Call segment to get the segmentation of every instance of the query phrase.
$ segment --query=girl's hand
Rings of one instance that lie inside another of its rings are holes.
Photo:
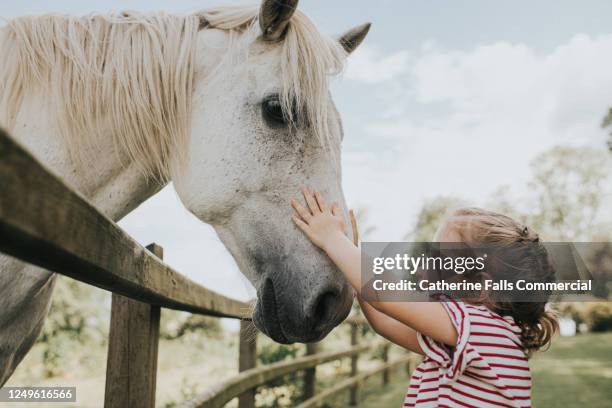
[[[292,218],[295,223],[315,245],[327,252],[330,244],[339,238],[345,238],[346,226],[335,202],[329,209],[320,192],[313,192],[304,188],[303,193],[308,208],[305,208],[296,200],[292,198],[291,203],[296,212]]]

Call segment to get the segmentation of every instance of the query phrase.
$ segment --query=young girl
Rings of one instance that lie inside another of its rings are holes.
[[[296,200],[291,201],[296,213],[292,219],[312,242],[327,253],[353,286],[365,316],[375,331],[392,342],[425,356],[422,362],[414,371],[403,407],[530,407],[531,378],[527,359],[530,353],[547,345],[558,326],[554,316],[545,310],[545,302],[489,302],[485,292],[481,302],[464,302],[446,298],[444,302],[365,302],[361,297],[361,251],[345,236],[345,225],[336,205],[328,206],[320,193],[304,189],[304,197],[307,205],[303,206]],[[492,244],[511,244],[521,242],[531,242],[519,256],[521,270],[533,271],[537,279],[553,279],[554,272],[545,249],[535,232],[506,216],[485,210],[470,208],[456,211],[442,223],[435,237],[435,241]]]

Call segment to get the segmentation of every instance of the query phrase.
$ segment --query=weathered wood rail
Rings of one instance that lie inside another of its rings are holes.
[[[303,408],[319,406],[343,391],[349,389],[351,406],[357,402],[357,385],[373,375],[382,373],[384,383],[389,381],[389,370],[400,365],[413,366],[415,356],[407,355],[388,363],[389,342],[384,344],[383,363],[373,370],[359,374],[357,362],[359,355],[375,349],[380,343],[358,345],[357,328],[362,322],[355,319],[351,321],[351,348],[341,351],[317,353],[315,345],[308,345],[306,356],[256,368],[256,343],[248,328],[249,304],[223,296],[195,283],[163,263],[163,249],[153,243],[145,249],[113,222],[94,208],[84,197],[72,190],[46,169],[4,131],[0,130],[0,252],[112,292],[111,318],[104,407],[150,408],[155,406],[155,396],[160,309],[168,308],[211,316],[241,319],[239,351],[239,374],[185,403],[182,407],[221,407],[238,396],[240,408],[254,407],[256,388],[284,375],[304,370]],[[316,366],[344,358],[351,358],[351,377],[320,393],[315,394]]]
[[[78,280],[143,302],[163,307],[216,316],[240,318],[248,314],[249,306],[211,291],[195,283],[172,269],[126,234],[120,227],[98,211],[79,194],[70,189],[60,180],[49,172],[6,134],[2,131],[0,138],[0,251]]]

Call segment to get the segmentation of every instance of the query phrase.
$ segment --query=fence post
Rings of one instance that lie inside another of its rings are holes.
[[[311,368],[304,371],[303,397],[304,400],[306,400],[313,397],[315,393],[316,377],[316,366]],[[317,353],[318,343],[306,343],[306,355],[312,355]]]
[[[160,307],[138,301],[113,293],[112,297],[111,316],[107,362],[104,408],[153,408],[155,404],[156,376],[159,334],[160,312]],[[155,244],[151,244],[146,248],[162,260],[163,248]]]
[[[354,384],[350,389],[349,400],[349,405],[352,406],[358,405],[357,404],[358,384]],[[358,323],[355,321],[351,321],[350,325],[351,329],[351,346],[357,345]],[[356,354],[351,356],[351,369],[350,376],[353,377],[357,375],[358,371],[358,355]]]
[[[240,323],[239,346],[239,372],[240,372],[256,367],[256,346],[257,332],[253,332],[252,322],[245,320],[241,320]],[[256,389],[254,388],[239,396],[239,408],[255,408],[255,399]]]
[[[389,352],[390,344],[386,342],[383,346],[383,352],[382,356],[383,364],[387,364],[389,360]],[[384,368],[382,375],[382,384],[386,386],[389,382],[389,375],[390,373],[388,368]]]

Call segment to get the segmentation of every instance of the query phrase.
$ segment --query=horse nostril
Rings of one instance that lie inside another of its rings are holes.
[[[318,296],[314,304],[314,309],[312,315],[314,329],[319,327],[327,325],[335,313],[339,298],[338,292],[332,291],[326,291]]]

